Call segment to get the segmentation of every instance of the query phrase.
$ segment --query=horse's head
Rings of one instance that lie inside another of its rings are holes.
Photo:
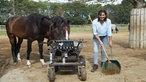
[[[52,28],[51,29],[51,40],[68,40],[69,39],[70,29],[69,21],[65,21],[62,17],[56,16],[57,17],[52,17],[51,20],[52,20],[54,24]]]

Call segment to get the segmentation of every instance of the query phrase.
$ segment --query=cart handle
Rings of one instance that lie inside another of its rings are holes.
[[[83,40],[83,39],[80,39],[78,42],[77,49],[81,43],[85,43],[88,42]]]

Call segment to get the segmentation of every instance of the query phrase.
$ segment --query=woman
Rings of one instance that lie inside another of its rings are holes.
[[[94,53],[93,51],[94,60],[94,64],[92,69],[91,72],[95,72],[98,68],[98,48],[103,46],[104,48],[105,46],[105,49],[108,42],[109,46],[112,46],[112,39],[111,24],[111,20],[107,18],[107,12],[105,10],[101,10],[98,12],[98,16],[97,18],[93,20],[92,24],[93,38],[93,45]],[[106,60],[106,56],[102,48],[101,49],[101,67],[102,65]]]

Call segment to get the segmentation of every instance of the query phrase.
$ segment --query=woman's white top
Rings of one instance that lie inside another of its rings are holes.
[[[101,26],[101,24],[98,20],[98,18],[97,18],[93,20],[92,25],[92,29],[93,35],[97,35],[96,34],[99,36],[112,36],[111,25],[111,20],[107,18],[106,22],[105,20],[104,22]]]

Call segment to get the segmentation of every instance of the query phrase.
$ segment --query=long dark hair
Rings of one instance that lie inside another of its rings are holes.
[[[105,13],[106,16],[104,20],[105,22],[107,19],[107,12],[104,10],[99,10],[98,15],[98,21],[100,21],[100,17],[99,17],[101,13]]]

